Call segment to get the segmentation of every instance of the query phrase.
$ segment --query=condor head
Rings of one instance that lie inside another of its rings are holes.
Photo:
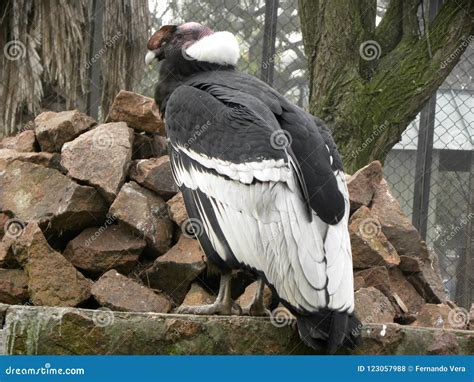
[[[151,64],[156,58],[158,61],[165,60],[173,60],[178,62],[184,58],[185,60],[198,61],[221,65],[228,65],[235,66],[240,55],[238,43],[234,35],[229,32],[214,32],[209,28],[201,24],[193,22],[189,22],[178,26],[174,25],[165,25],[152,35],[147,44],[148,51],[145,57],[146,64]]]

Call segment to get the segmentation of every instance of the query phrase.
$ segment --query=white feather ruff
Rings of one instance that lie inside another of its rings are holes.
[[[204,37],[199,40],[186,49],[186,54],[195,60],[224,65],[236,65],[240,55],[240,49],[236,38],[232,33],[225,31],[220,32],[216,32],[210,35]]]

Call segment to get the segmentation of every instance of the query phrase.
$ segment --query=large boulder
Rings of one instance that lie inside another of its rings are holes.
[[[151,257],[155,257],[166,252],[170,248],[173,236],[173,224],[167,215],[167,209],[164,200],[153,192],[143,187],[132,181],[123,185],[117,197],[111,206],[108,214],[115,217],[120,221],[129,226],[144,237],[150,250],[146,253]]]
[[[425,255],[423,248],[423,243],[421,237],[416,229],[402,210],[398,201],[393,197],[386,182],[383,178],[377,185],[375,189],[371,210],[380,223],[380,227],[383,233],[393,245],[397,251],[399,255],[420,257]]]
[[[3,138],[0,142],[0,149],[9,149],[21,152],[31,152],[35,151],[35,144],[36,140],[35,138],[35,134],[33,130],[26,130],[16,135],[11,137]]]
[[[349,193],[351,210],[354,211],[363,206],[369,206],[373,198],[376,186],[382,179],[382,167],[380,161],[374,161],[359,170],[348,179],[347,184]]]
[[[16,240],[14,244],[14,253],[18,260],[22,265],[28,278],[28,290],[31,301],[36,305],[59,306],[76,306],[88,299],[90,296],[91,281],[78,272],[74,267],[61,253],[57,252],[50,247],[38,225],[34,223],[30,223],[25,228],[22,233]]]
[[[124,182],[130,163],[132,154],[133,134],[133,130],[128,128],[126,123],[120,122],[103,124],[98,126],[94,129],[81,135],[74,140],[63,145],[61,153],[61,163],[71,177],[98,188],[103,196],[110,202],[113,201]]]
[[[50,111],[42,113],[36,117],[34,122],[36,138],[38,141],[42,151],[55,152],[59,152],[63,144],[75,138],[95,125],[97,121],[76,109],[71,111],[55,112]]]
[[[7,212],[24,222],[36,222],[58,232],[73,230],[79,230],[89,226],[100,224],[105,217],[107,209],[105,201],[94,188],[77,184],[59,171],[30,163],[15,161],[6,166],[6,170],[0,173],[0,210]]]
[[[121,273],[128,274],[137,263],[139,256],[145,247],[146,242],[132,233],[129,228],[127,228],[122,225],[110,225],[99,227],[89,228],[82,231],[79,235],[69,242],[63,254],[73,265],[82,270],[95,274],[102,274],[111,269],[115,269]]]
[[[409,280],[416,288],[418,292],[429,302],[438,303],[446,300],[447,298],[443,285],[436,253],[429,251],[426,244],[422,239],[418,232],[403,212],[398,202],[390,192],[387,182],[384,179],[376,186],[371,209],[372,213],[377,217],[380,223],[382,231],[400,256],[405,256],[403,265],[407,265],[407,258],[410,257],[418,259],[421,266],[421,271],[410,275]]]
[[[380,223],[376,216],[372,214],[369,208],[363,206],[356,211],[352,216],[350,222],[349,229],[351,240],[353,263],[353,267],[362,269],[380,265],[395,266],[399,264],[400,260],[397,252],[382,232]]]
[[[24,271],[19,269],[0,269],[0,302],[10,304],[21,304],[28,300],[28,279]]]
[[[197,241],[188,237],[181,235],[178,243],[174,246],[165,254],[157,258],[154,262],[151,267],[147,268],[140,276],[141,279],[153,288],[161,290],[167,294],[177,305],[181,304],[189,289],[192,282],[203,272],[206,267],[206,258]]]
[[[178,192],[177,186],[173,179],[170,162],[170,159],[168,155],[164,155],[159,158],[146,159],[133,162],[130,168],[130,178],[134,180],[141,185],[155,192],[166,200],[170,198]]]
[[[392,323],[396,313],[389,300],[381,291],[373,287],[369,287],[367,288],[362,288],[355,292],[354,299],[355,297],[355,313],[356,315],[362,323]]]
[[[467,315],[463,318],[456,309],[460,308],[453,308],[445,304],[424,304],[416,316],[416,321],[411,324],[411,326],[420,327],[430,327],[448,329],[466,329],[468,324]]]
[[[101,277],[92,287],[92,293],[95,299],[103,306],[115,310],[122,311],[168,313],[171,309],[171,303],[165,296],[155,293],[150,289],[120,274],[114,270],[110,270]]]
[[[153,133],[157,132],[161,135],[165,135],[165,128],[158,109],[153,99],[129,91],[121,90],[116,97],[111,108],[106,122],[114,122],[121,121],[126,122],[129,126],[138,131]]]
[[[421,307],[425,302],[423,298],[419,295],[417,291],[409,281],[405,277],[401,271],[397,268],[393,268],[388,271],[391,288],[392,293],[396,293],[396,294],[406,307],[409,313],[414,313],[418,312]]]

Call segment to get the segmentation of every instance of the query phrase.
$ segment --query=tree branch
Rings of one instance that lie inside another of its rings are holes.
[[[401,40],[403,31],[402,25],[403,13],[403,2],[399,0],[391,0],[385,13],[385,14],[377,27],[375,31],[375,40],[381,45],[381,56],[385,55],[395,48]]]

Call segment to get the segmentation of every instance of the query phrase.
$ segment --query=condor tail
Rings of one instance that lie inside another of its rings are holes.
[[[297,324],[300,336],[304,343],[314,349],[321,349],[322,344],[326,343],[328,354],[334,354],[340,347],[353,348],[360,344],[360,333],[362,325],[355,315],[344,312],[340,312],[327,310],[323,310],[309,315],[297,315]]]

